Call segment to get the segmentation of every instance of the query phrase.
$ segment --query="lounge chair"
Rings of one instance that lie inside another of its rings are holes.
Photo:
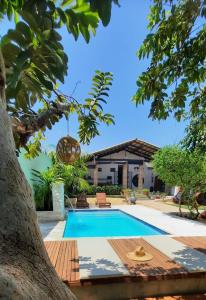
[[[182,200],[182,196],[183,192],[181,191],[179,191],[175,196],[174,195],[172,199],[174,203],[179,204],[180,204],[181,200]]]
[[[88,204],[86,194],[82,193],[83,194],[79,194],[77,197],[76,208],[89,208],[89,202]]]
[[[106,194],[104,193],[96,193],[96,205],[100,206],[99,207],[99,208],[106,207],[111,207],[111,203],[106,201]]]

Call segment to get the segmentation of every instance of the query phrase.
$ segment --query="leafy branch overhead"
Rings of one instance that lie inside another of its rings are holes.
[[[180,143],[182,148],[189,151],[189,152],[193,152],[197,150],[202,154],[204,155],[206,152],[206,116],[204,115],[202,116],[197,118],[193,118],[190,123],[187,127],[185,136]]]
[[[98,126],[98,121],[106,123],[107,125],[114,124],[114,119],[113,115],[109,114],[104,114],[102,105],[107,103],[107,99],[109,96],[108,92],[109,92],[113,77],[110,72],[105,72],[105,73],[96,70],[96,74],[93,78],[93,83],[92,92],[88,93],[91,97],[86,99],[85,104],[81,105],[84,112],[79,114],[79,124],[80,122],[79,132],[80,140],[85,143],[89,143],[90,140],[97,135],[99,135]]]
[[[206,2],[203,0],[186,0],[182,1],[160,0],[153,0],[154,3],[150,11],[148,27],[150,31],[139,50],[138,55],[139,59],[150,58],[151,61],[147,70],[140,75],[137,81],[137,91],[133,99],[136,104],[140,104],[146,101],[151,101],[151,107],[149,116],[154,119],[166,119],[172,112],[178,121],[187,114],[191,117],[197,116],[205,109],[206,85],[205,87],[206,71],[205,65],[206,59],[206,27],[205,23],[206,13]]]
[[[63,95],[57,88],[60,83],[64,83],[64,79],[68,71],[68,58],[64,50],[62,43],[62,38],[58,31],[64,25],[76,40],[81,34],[88,43],[91,35],[95,33],[100,21],[106,26],[110,19],[112,3],[118,4],[117,0],[108,0],[104,1],[90,0],[74,0],[62,1],[60,4],[55,1],[23,1],[6,0],[0,2],[0,20],[6,13],[10,20],[14,17],[16,24],[15,29],[10,29],[2,39],[0,45],[6,68],[6,94],[8,111],[12,117],[14,133],[17,148],[23,146],[25,147],[33,143],[28,143],[29,138],[36,132],[40,130],[43,132],[47,128],[51,129],[54,124],[63,116],[76,111],[79,117],[80,125],[79,133],[82,142],[87,142],[98,133],[97,126],[99,122],[112,123],[112,116],[108,114],[104,114],[100,103],[106,103],[107,94],[103,95],[104,101],[98,99],[100,94],[107,91],[107,86],[111,84],[112,78],[109,73],[97,73],[94,79],[99,86],[95,87],[98,91],[93,90],[94,94],[92,100],[96,103],[89,108],[89,100],[87,99],[85,103],[80,105],[76,100],[71,97]],[[40,146],[37,135],[33,145],[36,144],[36,150]],[[101,80],[98,82],[98,76]]]
[[[108,92],[112,83],[112,74],[108,72],[104,72],[96,71],[96,74],[93,78],[93,84],[92,91],[90,94],[91,98],[87,98],[82,104],[72,97],[67,96],[63,94],[58,90],[54,90],[56,97],[54,100],[49,100],[39,109],[37,113],[30,109],[26,114],[22,109],[20,110],[15,109],[15,111],[11,110],[10,112],[13,122],[13,132],[18,150],[21,147],[25,147],[32,156],[36,156],[40,150],[40,141],[43,139],[42,132],[48,128],[49,129],[64,116],[67,118],[71,113],[77,113],[79,121],[79,132],[80,142],[87,143],[94,137],[99,134],[98,127],[99,122],[103,122],[108,125],[113,124],[114,122],[114,117],[110,114],[104,114],[102,104],[106,104],[109,96]],[[30,137],[34,135],[35,131],[39,133],[34,137],[33,142],[28,142]]]

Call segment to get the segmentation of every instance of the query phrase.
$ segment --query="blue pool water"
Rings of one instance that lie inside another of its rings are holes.
[[[101,237],[124,236],[135,236],[158,235],[168,234],[161,230],[123,212],[119,210],[89,210],[83,211],[69,211],[67,220],[64,232],[64,237]]]

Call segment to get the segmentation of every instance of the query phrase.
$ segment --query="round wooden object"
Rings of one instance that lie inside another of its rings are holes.
[[[69,136],[68,136],[60,139],[57,145],[56,150],[57,157],[63,162],[67,164],[71,164],[72,163],[80,157],[81,151],[80,145],[77,140]]]

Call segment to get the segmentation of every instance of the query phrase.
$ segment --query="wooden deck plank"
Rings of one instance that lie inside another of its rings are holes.
[[[61,277],[64,282],[65,280],[65,278],[63,278],[64,270],[65,267],[67,267],[66,260],[65,262],[66,251],[67,241],[63,241],[61,244],[60,248],[61,250],[61,256],[59,266],[59,271],[60,277]]]
[[[62,270],[64,261],[63,259],[64,253],[63,249],[64,251],[64,241],[61,241],[60,246],[60,247],[57,259],[55,268],[60,278],[62,278]]]
[[[205,254],[206,254],[206,236],[204,237],[200,237],[194,236],[196,237],[174,237],[172,238],[178,241],[183,243],[188,246]]]
[[[75,267],[75,250],[76,252],[75,245],[75,241],[72,246],[72,250],[71,263],[71,271],[72,269],[71,276],[71,282],[74,282],[76,280]]]
[[[45,245],[49,256],[51,261],[55,268],[58,275],[62,280],[63,281],[69,285],[76,285],[80,284],[79,274],[79,270],[78,255],[76,241],[70,240],[72,241],[59,241],[45,242]]]
[[[53,258],[54,253],[56,249],[57,245],[58,242],[47,242],[46,247],[47,251],[51,261],[55,268],[55,262]]]
[[[52,244],[49,249],[48,254],[52,263],[55,268],[56,264],[56,263],[58,256],[60,246],[60,242],[55,242],[57,241],[53,242],[52,243]]]
[[[74,241],[74,250],[75,248],[74,257],[74,267],[73,271],[75,274],[75,281],[80,281],[79,265],[79,259],[78,254],[77,241]]]
[[[55,267],[55,263],[53,259],[54,253],[56,249],[57,245],[57,242],[53,243],[52,242],[49,246],[48,251],[50,258],[50,259],[52,262]]]
[[[66,260],[67,256],[66,249],[67,251],[67,241],[63,241],[61,244],[61,249],[62,253],[61,254],[61,258],[59,268],[59,272],[60,276],[64,282],[65,280],[66,279],[64,273],[65,275],[65,268],[67,268],[67,264]],[[68,245],[69,247],[69,242]]]
[[[44,242],[47,252],[49,251],[52,244],[53,243],[49,241],[45,241],[47,242]]]
[[[112,239],[108,241],[119,256],[124,264],[128,269],[131,275],[144,280],[161,279],[172,278],[176,277],[177,278],[181,278],[188,275],[188,273],[183,267],[172,261],[166,256],[141,238],[137,239]],[[141,262],[133,261],[127,258],[126,254],[134,250],[138,246],[143,246],[146,252],[153,254],[153,260],[145,262]]]
[[[68,250],[68,263],[67,270],[66,274],[67,282],[71,282],[72,265],[72,245],[69,245]]]
[[[71,279],[70,277],[71,282],[75,282],[80,280],[79,271],[78,255],[77,248],[77,242],[75,241],[73,241],[72,249],[71,260]]]
[[[70,243],[66,242],[64,242],[64,250],[65,252],[64,257],[64,261],[62,271],[62,277],[63,281],[67,281],[67,273],[69,258],[69,253]]]

